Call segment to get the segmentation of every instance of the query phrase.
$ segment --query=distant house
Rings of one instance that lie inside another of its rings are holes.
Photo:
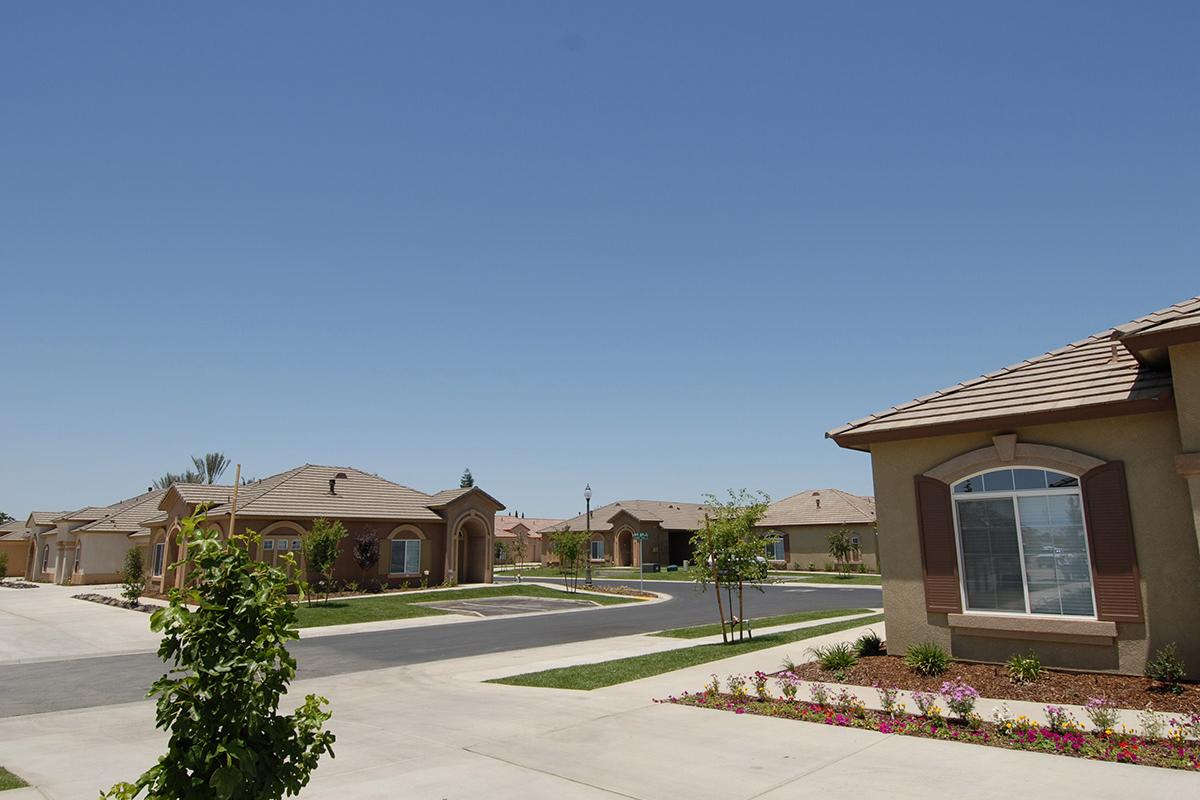
[[[24,520],[13,520],[0,526],[0,553],[7,553],[7,560],[6,573],[8,577],[21,577],[25,575],[27,563],[29,558],[29,533]]]
[[[156,515],[145,521],[148,572],[159,589],[183,584],[187,576],[170,568],[179,560],[178,521],[208,503],[207,522],[228,534],[233,511],[237,532],[253,531],[259,536],[254,556],[270,563],[284,563],[283,554],[292,554],[302,570],[301,538],[318,517],[341,521],[349,532],[334,570],[335,580],[400,585],[491,582],[494,557],[494,519],[504,506],[478,487],[448,489],[431,495],[350,467],[303,465],[239,488],[235,510],[232,487],[173,485],[161,498]],[[365,574],[352,557],[354,539],[372,533],[380,540],[380,559],[371,573]]]
[[[766,544],[766,557],[776,564],[796,565],[802,569],[823,569],[833,561],[829,553],[829,535],[843,529],[860,550],[851,562],[862,564],[865,569],[873,571],[879,568],[876,547],[875,506],[873,497],[854,495],[835,488],[805,490],[771,504],[757,526],[767,534],[778,533],[778,540]]]
[[[560,524],[565,520],[548,518],[529,518],[518,516],[497,514],[495,521],[496,563],[501,564],[511,563],[501,544],[506,543],[515,543],[520,537],[524,538],[526,545],[524,556],[524,562],[542,562],[544,543],[540,529]]]
[[[638,549],[633,538],[634,532],[644,532],[649,536],[643,544],[644,562],[681,566],[692,558],[691,537],[703,526],[705,507],[699,504],[668,501],[622,500],[595,509],[591,512],[589,553],[592,563],[608,563],[618,566],[639,566]],[[542,528],[543,538],[557,530],[585,531],[589,529],[587,514],[582,514],[561,523]],[[552,554],[544,551],[544,560],[552,558]]]
[[[1200,547],[1200,300],[1199,296],[1030,359],[844,425],[828,434],[839,446],[870,452],[878,512],[889,651],[901,652],[914,643],[933,641],[961,658],[995,662],[1032,649],[1052,666],[1140,674],[1156,649],[1173,642],[1194,676],[1200,676]],[[1037,325],[1015,310],[1015,323]]]
[[[25,576],[30,580],[66,584],[112,583],[119,580],[124,560],[130,548],[137,546],[131,535],[143,530],[142,520],[157,512],[156,504],[167,490],[157,489],[105,506],[90,506],[70,512],[33,512],[27,520],[30,557]]]

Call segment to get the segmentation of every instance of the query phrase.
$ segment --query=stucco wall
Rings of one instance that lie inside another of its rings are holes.
[[[0,541],[0,552],[6,553],[8,557],[6,571],[6,576],[19,579],[25,575],[30,544],[30,540],[26,539]]]
[[[874,525],[866,524],[845,525],[772,526],[772,530],[776,530],[786,535],[785,548],[785,561],[789,564],[798,563],[802,569],[807,569],[810,563],[815,565],[815,569],[823,570],[828,563],[833,563],[834,559],[829,555],[828,535],[844,528],[853,536],[858,536],[861,548],[861,560],[867,569],[873,571],[877,569],[877,562]]]
[[[81,532],[77,534],[78,546],[82,546],[82,557],[79,562],[79,568],[71,576],[71,583],[80,584],[112,582],[119,579],[127,552],[136,546],[127,533],[103,533]]]
[[[1140,674],[1152,651],[1174,640],[1193,675],[1200,675],[1200,626],[1196,622],[1196,609],[1200,607],[1200,559],[1186,484],[1175,471],[1174,458],[1180,451],[1179,432],[1173,411],[1134,416],[876,444],[871,447],[890,652],[901,653],[911,644],[930,640],[948,648],[959,657],[1000,662],[1016,652],[1035,649],[1046,664]],[[1093,645],[952,635],[945,614],[926,613],[913,477],[959,454],[990,444],[993,434],[1014,431],[1021,442],[1049,444],[1071,449],[1108,461],[1124,460],[1146,618],[1146,624],[1119,623],[1116,645]]]

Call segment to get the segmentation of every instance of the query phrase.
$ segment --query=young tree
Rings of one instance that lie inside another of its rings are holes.
[[[508,543],[510,548],[509,554],[512,558],[514,566],[514,573],[519,584],[522,581],[520,572],[522,563],[526,560],[529,544],[528,531],[522,529],[517,531],[514,540]]]
[[[745,637],[744,588],[747,583],[761,591],[761,584],[767,577],[767,563],[763,555],[763,540],[755,526],[769,505],[769,497],[763,492],[751,493],[744,489],[737,492],[729,490],[729,500],[723,501],[713,495],[707,495],[704,525],[691,539],[696,563],[691,569],[691,577],[706,591],[710,583],[714,586],[723,639],[727,643],[734,640],[732,635],[736,629],[738,642]],[[728,615],[720,593],[724,587],[728,608]],[[735,592],[737,605],[736,614],[734,610]]]
[[[157,697],[157,727],[170,732],[167,753],[132,783],[116,783],[104,797],[119,800],[171,798],[178,800],[273,800],[297,794],[306,785],[321,756],[331,752],[335,736],[322,728],[330,716],[324,698],[309,694],[292,715],[280,715],[278,706],[297,670],[286,643],[297,638],[295,606],[287,600],[288,575],[276,567],[252,559],[249,553],[256,537],[235,534],[225,540],[218,529],[203,530],[204,516],[181,519],[180,542],[193,579],[189,588],[171,590],[170,604],[151,615],[151,629],[164,633],[157,655],[171,666],[153,685],[150,694]]]
[[[318,518],[313,520],[311,528],[302,538],[303,553],[308,570],[317,574],[320,578],[320,589],[323,595],[323,601],[326,605],[333,580],[333,570],[340,552],[341,543],[348,533],[341,521]]]
[[[144,590],[146,582],[143,561],[140,549],[136,546],[130,548],[125,555],[121,576],[122,580],[122,595],[131,608],[136,606],[141,595]]]
[[[356,563],[362,571],[364,587],[366,585],[368,572],[378,564],[380,556],[380,542],[374,531],[369,531],[355,539],[352,550],[352,555]]]
[[[860,550],[860,545],[854,543],[851,537],[851,533],[848,528],[843,527],[831,533],[827,538],[829,549],[829,555],[834,558],[840,573],[844,576],[848,575],[849,564],[852,559]]]
[[[475,480],[469,468],[466,468],[460,479],[460,488],[469,488],[475,486]]]
[[[563,575],[565,587],[572,591],[577,591],[580,569],[588,553],[588,534],[584,531],[575,531],[564,529],[550,533],[550,546],[559,561],[559,571]]]
[[[0,552],[0,580],[7,578],[8,558],[8,552]]]

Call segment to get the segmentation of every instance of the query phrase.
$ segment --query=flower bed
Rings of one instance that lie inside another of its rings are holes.
[[[1169,692],[1147,677],[1098,673],[1081,673],[1047,670],[1035,681],[1019,684],[1010,680],[1005,666],[954,661],[945,675],[957,676],[978,690],[987,698],[1084,705],[1091,697],[1104,696],[1122,708],[1141,709],[1151,704],[1155,710],[1186,714],[1200,712],[1200,684],[1182,684],[1180,693]],[[827,681],[864,686],[893,686],[904,690],[937,691],[945,678],[920,676],[907,667],[900,656],[863,656],[839,678],[823,670],[819,663],[813,662],[794,666],[798,678],[811,681]]]
[[[704,691],[656,701],[660,702],[866,730],[893,735],[904,735],[1105,761],[1200,771],[1200,713],[1171,721],[1164,737],[1136,736],[1126,730],[1108,726],[1111,703],[1103,698],[1094,698],[1087,711],[1090,718],[1104,727],[1091,731],[1063,709],[1049,705],[1046,710],[1050,725],[1040,725],[1022,716],[1012,717],[1005,708],[997,712],[991,721],[984,721],[973,712],[978,690],[961,680],[944,681],[935,692],[914,692],[918,713],[908,713],[897,700],[897,689],[879,689],[882,711],[871,710],[845,689],[835,695],[820,683],[809,686],[810,700],[798,698],[802,683],[794,673],[784,673],[773,678],[760,672],[751,677],[734,675],[727,679],[724,691],[716,675]],[[774,696],[769,689],[773,679],[784,696]],[[944,709],[950,710],[954,717],[946,717]]]
[[[133,604],[121,599],[97,593],[84,593],[71,596],[74,599],[78,599],[124,609],[133,610],[148,614],[158,610],[161,606],[139,603]]]

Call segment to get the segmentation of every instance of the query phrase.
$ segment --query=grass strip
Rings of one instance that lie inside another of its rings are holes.
[[[882,621],[884,615],[873,615],[868,617],[755,637],[749,640],[730,644],[707,644],[595,663],[558,668],[494,679],[487,682],[511,685],[582,690],[590,690],[614,685],[803,640]]]
[[[815,611],[801,612],[751,619],[749,621],[754,629],[758,629],[773,626],[797,623],[849,615],[870,613],[870,609],[834,609]],[[651,634],[655,636],[684,639],[692,639],[720,635],[722,629],[719,623],[710,624],[662,631]]]
[[[602,605],[610,605],[635,602],[633,598],[605,595],[575,594],[539,586],[506,585],[437,592],[404,592],[359,599],[332,599],[325,605],[316,600],[311,607],[306,603],[299,604],[297,611],[297,625],[302,628],[421,617],[447,614],[452,612],[417,604],[422,603],[513,596],[586,600]]]
[[[854,585],[877,586],[881,585],[881,579],[879,575],[861,574],[853,574],[844,576],[827,574],[778,574],[774,574],[770,577],[778,577],[790,583],[826,584],[835,585]]]
[[[0,791],[21,788],[29,785],[16,775],[4,768],[0,766]]]

